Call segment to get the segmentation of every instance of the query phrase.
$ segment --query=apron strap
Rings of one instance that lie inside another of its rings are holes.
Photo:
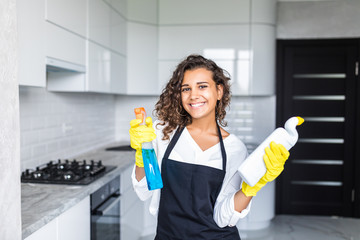
[[[226,172],[226,168],[227,158],[225,149],[222,136],[220,128],[218,124],[217,125],[219,138],[221,150],[223,163],[223,171]]]
[[[164,155],[163,159],[168,159],[169,156],[171,152],[178,140],[181,134],[184,129],[184,127],[179,127],[176,131],[168,146]],[[223,171],[226,172],[226,166],[227,158],[225,149],[224,145],[220,128],[218,124],[217,125],[218,133],[220,144],[221,151],[222,157],[223,162],[222,160]]]
[[[169,144],[164,155],[163,159],[168,159],[169,156],[171,152],[178,140],[181,134],[184,129],[184,127],[179,127],[176,131],[175,135],[174,135]]]

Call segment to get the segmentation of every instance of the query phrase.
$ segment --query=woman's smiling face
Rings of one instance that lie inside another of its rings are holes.
[[[183,81],[181,87],[181,94],[182,104],[184,108],[190,115],[194,119],[198,119],[210,117],[215,119],[215,109],[217,101],[221,99],[222,95],[222,86],[218,84],[218,87],[213,79],[213,73],[205,68],[198,68],[193,70],[187,70],[184,75]]]

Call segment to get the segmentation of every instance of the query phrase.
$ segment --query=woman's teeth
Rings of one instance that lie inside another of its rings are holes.
[[[190,104],[190,106],[195,107],[199,107],[205,104],[203,103],[198,103],[194,104]]]

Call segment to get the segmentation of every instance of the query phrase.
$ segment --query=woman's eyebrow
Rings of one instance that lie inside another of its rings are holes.
[[[210,84],[206,81],[201,81],[203,82],[199,82],[195,83],[199,85],[200,84]],[[188,86],[190,85],[188,84],[185,84],[181,85],[181,87]]]

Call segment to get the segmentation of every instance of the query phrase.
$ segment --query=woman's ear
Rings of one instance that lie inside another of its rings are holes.
[[[217,87],[217,93],[218,97],[217,95],[217,100],[221,100],[223,95],[223,85],[222,84],[218,84]]]

